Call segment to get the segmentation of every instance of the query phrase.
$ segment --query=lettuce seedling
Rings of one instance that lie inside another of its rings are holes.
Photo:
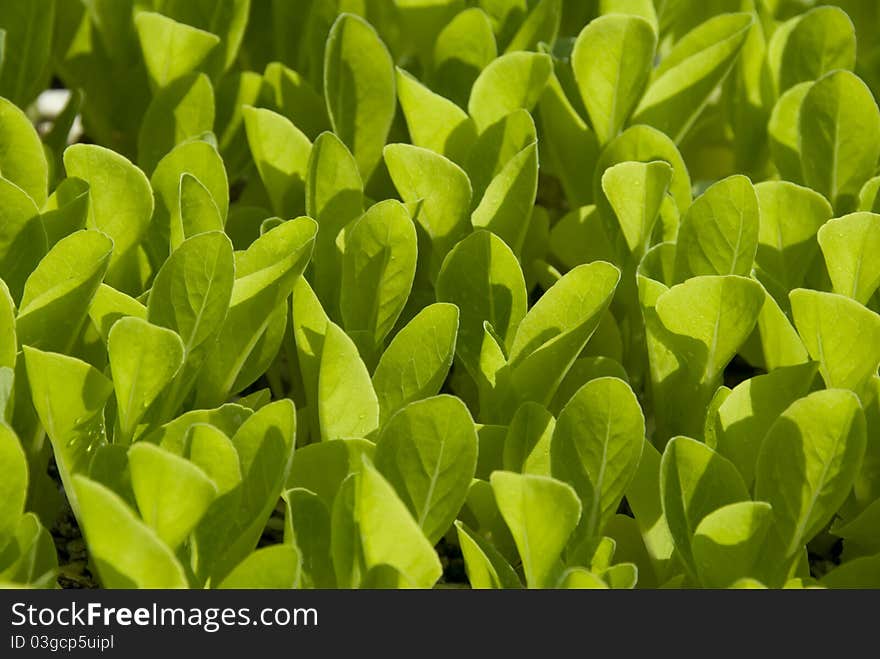
[[[106,588],[739,588],[880,587],[880,177],[879,42],[876,10],[750,2],[723,12],[717,3],[435,0],[431,3],[187,1],[95,2],[24,2],[0,15],[0,585],[39,587],[89,583]],[[50,82],[71,92],[63,109],[37,100]],[[55,551],[84,544],[84,557]]]

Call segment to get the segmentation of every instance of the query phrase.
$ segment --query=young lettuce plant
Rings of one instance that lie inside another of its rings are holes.
[[[837,587],[878,585],[880,558],[880,269],[873,254],[880,238],[880,119],[874,12],[756,2],[724,12],[705,2],[650,3],[435,1],[428,10],[406,2],[214,3],[157,0],[143,3],[35,3],[0,17],[5,43],[0,64],[0,391],[0,583],[52,588],[60,572],[50,532],[66,505],[82,530],[90,569],[102,587],[249,588],[428,588],[466,581],[473,588]],[[50,129],[34,128],[32,102],[52,78],[73,92]],[[77,115],[88,140],[66,144]]]

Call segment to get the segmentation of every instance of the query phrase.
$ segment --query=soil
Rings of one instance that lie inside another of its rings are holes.
[[[82,534],[64,493],[60,478],[54,458],[51,458],[48,469],[48,473],[57,484],[62,494],[63,507],[50,531],[55,545],[58,558],[59,568],[58,585],[64,589],[94,589],[100,587],[90,569],[86,547]]]

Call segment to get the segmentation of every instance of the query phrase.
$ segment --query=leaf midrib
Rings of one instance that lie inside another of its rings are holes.
[[[806,531],[806,528],[823,488],[826,483],[826,479],[832,463],[834,460],[834,456],[841,439],[847,433],[842,433],[836,438],[830,458],[824,461],[822,471],[816,487],[812,491],[807,509],[801,516],[786,552],[786,556],[792,556],[797,550],[800,545],[800,540]]]
[[[429,483],[428,489],[426,493],[422,508],[420,512],[418,522],[420,527],[424,529],[425,522],[431,509],[431,505],[433,500],[434,491],[439,479],[440,469],[442,462],[448,434],[448,424],[440,442],[439,451]]]
[[[598,520],[601,510],[601,496],[604,483],[604,478],[607,462],[608,447],[610,442],[611,430],[611,415],[610,393],[607,401],[607,405],[605,435],[602,447],[602,455],[596,484],[594,488],[591,515],[589,522],[591,535],[597,530]]]

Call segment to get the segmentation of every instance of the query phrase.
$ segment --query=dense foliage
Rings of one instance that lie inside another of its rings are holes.
[[[88,566],[101,587],[427,587],[468,583],[473,587],[880,587],[880,110],[880,3],[852,0],[825,7],[801,0],[0,0],[0,583],[38,587],[66,585]],[[77,564],[59,527],[74,518],[86,545]],[[45,112],[48,86],[71,90],[63,110]]]

